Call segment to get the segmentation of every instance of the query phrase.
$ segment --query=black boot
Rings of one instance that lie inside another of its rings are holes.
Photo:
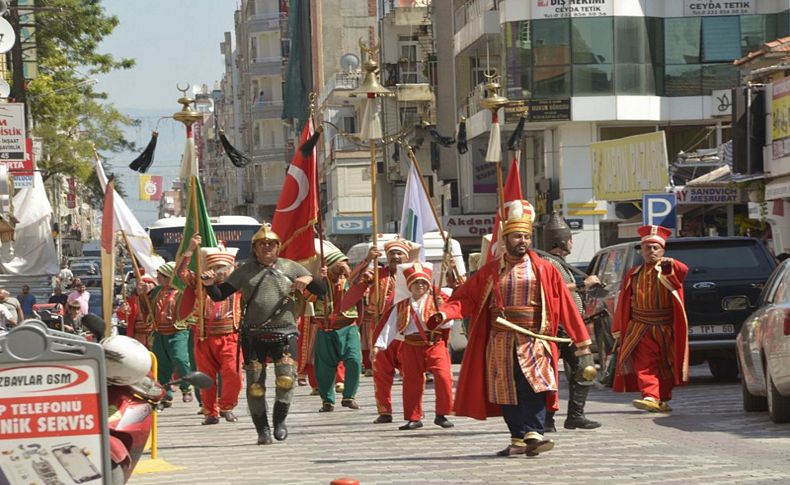
[[[273,415],[274,431],[274,438],[279,441],[286,440],[288,433],[285,423],[286,418],[289,410],[290,404],[278,401],[274,403]]]
[[[248,399],[248,403],[252,419],[258,434],[257,445],[268,445],[273,443],[271,431],[268,420],[267,405],[265,398],[255,399]]]
[[[584,413],[584,408],[589,391],[591,386],[584,386],[571,381],[569,387],[569,393],[568,414],[563,426],[567,429],[594,429],[600,427],[602,423],[587,419]]]

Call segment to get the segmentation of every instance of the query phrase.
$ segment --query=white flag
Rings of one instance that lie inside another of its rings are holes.
[[[158,255],[154,254],[153,246],[148,234],[141,225],[118,192],[113,189],[114,194],[113,205],[113,209],[116,229],[124,232],[129,242],[130,249],[137,260],[139,265],[145,269],[145,273],[151,275],[155,275],[158,268],[165,263],[164,259]],[[108,180],[98,156],[96,158],[96,170],[98,179],[103,190],[106,190]]]
[[[438,230],[439,228],[433,215],[432,206],[420,180],[420,176],[413,163],[411,164],[404,195],[404,201],[401,219],[401,229],[400,234],[403,238],[421,245],[421,249],[420,260],[424,261],[424,250],[423,237],[424,233]]]

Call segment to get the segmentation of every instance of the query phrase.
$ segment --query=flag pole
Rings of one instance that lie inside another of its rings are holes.
[[[367,55],[363,67],[366,75],[359,87],[352,92],[351,96],[360,96],[364,95],[366,99],[360,137],[369,140],[371,200],[371,225],[372,235],[371,240],[373,247],[378,248],[378,221],[377,198],[377,180],[376,141],[383,138],[380,116],[376,103],[379,96],[391,96],[391,91],[381,85],[377,75],[379,68],[378,63],[373,57],[379,50],[380,44],[367,46],[360,38],[359,43],[360,50]],[[374,307],[374,318],[377,323],[380,316],[380,297],[378,261],[374,261],[374,298],[376,303]]]
[[[325,236],[322,217],[319,210],[316,215],[318,235],[319,237],[319,256],[320,260],[319,264],[319,268],[323,266],[325,261],[324,256],[324,246],[323,244]],[[312,124],[311,136],[316,132],[322,131],[321,127],[316,128],[315,115],[317,93],[311,92],[309,95],[309,117]],[[321,208],[320,193],[320,187],[317,166],[317,159],[314,158],[316,172],[315,177],[315,194],[318,208]],[[333,310],[335,309],[334,300],[334,293],[331,287],[328,275],[323,278],[326,283],[328,290],[328,300],[332,303],[331,306]],[[322,298],[324,321],[328,321],[330,315],[328,309],[327,298]]]
[[[200,276],[202,272],[200,253],[198,247],[198,251],[194,256],[196,259],[196,276],[195,289],[196,293],[198,310],[197,314],[198,322],[198,334],[200,342],[205,340],[204,303],[204,288],[200,281]],[[191,198],[190,202],[192,206],[194,225],[194,229],[196,233],[200,233],[200,224],[198,210],[196,189],[197,191],[197,176],[193,174],[190,184],[190,188]]]
[[[130,259],[132,263],[133,271],[135,275],[136,282],[142,282],[142,275],[136,257],[135,257],[128,239],[128,237],[125,231],[121,230],[120,232],[122,236],[127,249],[128,250]],[[147,311],[147,320],[153,319],[153,306],[151,301],[147,292],[137,296],[142,299],[142,300],[146,307]]]
[[[446,234],[442,223],[434,206],[433,201],[430,196],[420,165],[413,150],[413,146],[407,146],[407,154],[419,177],[419,180],[427,200],[428,200],[431,211],[443,241],[444,252],[449,252],[449,241],[450,237]],[[443,255],[441,272],[440,276],[439,285],[441,287],[444,276],[445,255]],[[453,272],[456,278],[460,276],[457,271],[457,267],[453,266]]]

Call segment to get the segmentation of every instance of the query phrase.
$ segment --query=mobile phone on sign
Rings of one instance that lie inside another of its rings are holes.
[[[73,445],[65,445],[52,449],[53,454],[64,468],[69,474],[75,483],[83,483],[102,478],[101,474],[87,456],[79,449]]]

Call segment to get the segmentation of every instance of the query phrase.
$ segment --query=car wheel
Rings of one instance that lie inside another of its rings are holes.
[[[717,358],[715,359],[710,359],[708,363],[710,371],[716,379],[726,381],[732,381],[738,378],[738,368],[736,360],[733,358]]]
[[[779,393],[774,384],[771,376],[770,371],[766,370],[766,379],[767,395],[768,411],[770,419],[776,423],[785,423],[790,422],[790,396],[783,396]]]
[[[741,382],[743,406],[745,412],[765,412],[768,408],[768,402],[766,397],[752,394],[749,391],[744,378],[742,378]]]

